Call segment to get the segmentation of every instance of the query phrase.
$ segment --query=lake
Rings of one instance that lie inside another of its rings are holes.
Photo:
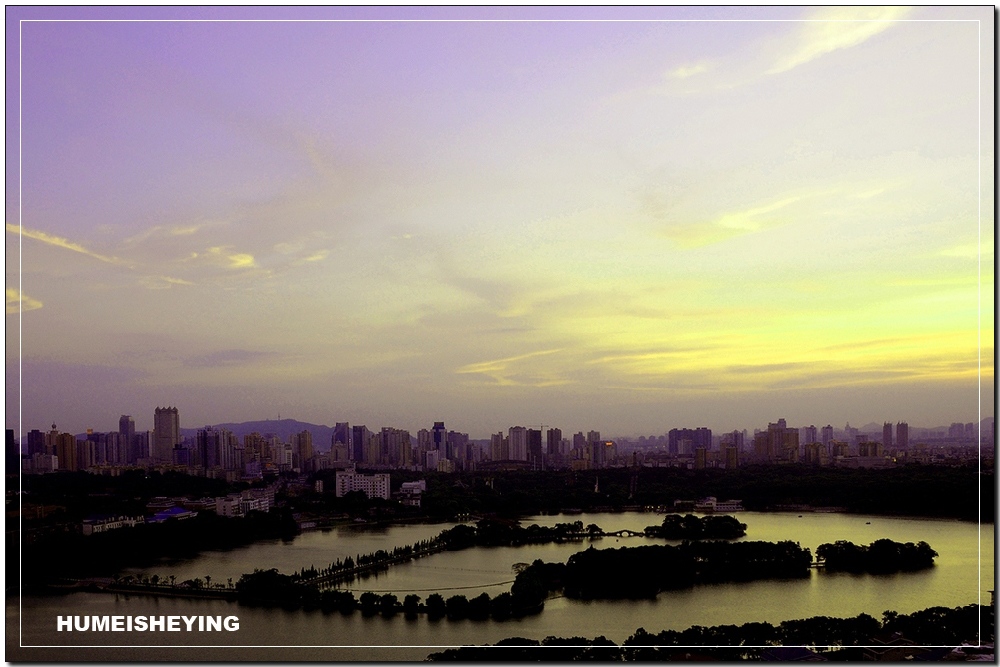
[[[244,607],[223,601],[156,598],[90,593],[8,600],[8,637],[17,635],[18,602],[23,607],[23,643],[27,645],[117,645],[121,648],[80,649],[75,655],[127,660],[135,654],[128,646],[197,643],[204,648],[166,648],[156,653],[166,659],[226,659],[407,660],[423,658],[436,647],[490,643],[506,637],[603,636],[620,643],[641,626],[650,632],[699,625],[740,624],[750,621],[775,622],[818,615],[851,617],[864,612],[879,618],[885,609],[908,613],[932,606],[954,607],[989,600],[993,588],[994,526],[955,521],[825,513],[736,513],[748,527],[746,540],[793,540],[814,551],[819,544],[843,539],[864,545],[882,537],[902,542],[927,541],[939,554],[934,569],[895,575],[855,575],[814,570],[806,579],[709,585],[662,593],[653,601],[582,601],[560,598],[548,600],[542,614],[512,621],[458,621],[372,617]],[[192,560],[160,563],[153,567],[125,572],[176,577],[176,581],[207,576],[220,583],[256,568],[276,567],[285,574],[314,564],[319,569],[334,560],[429,539],[454,523],[377,526],[350,526],[302,534],[290,542],[270,541],[224,552],[207,552]],[[445,552],[393,567],[387,572],[342,586],[358,595],[363,591],[394,592],[400,599],[408,593],[475,596],[484,591],[493,596],[509,589],[514,565],[538,559],[562,562],[581,549],[675,543],[641,537],[605,538],[588,541]],[[83,614],[134,615],[238,615],[240,630],[232,633],[56,633],[55,616]],[[640,530],[663,519],[654,513],[598,513],[527,517],[521,525],[582,521],[609,530]],[[225,644],[254,648],[224,648]]]

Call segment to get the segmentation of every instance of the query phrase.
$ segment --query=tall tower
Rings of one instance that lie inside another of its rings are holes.
[[[342,423],[336,423],[332,437],[332,445],[336,445],[338,444],[345,445],[349,451],[351,443],[351,429],[348,422],[344,422]]]
[[[527,432],[527,428],[520,426],[509,427],[508,433],[509,445],[509,455],[511,460],[520,461],[528,461]]]
[[[137,458],[135,450],[135,423],[130,415],[121,415],[119,422],[119,437],[125,452],[126,460],[129,463],[134,463]]]
[[[547,432],[546,450],[546,454],[551,457],[556,457],[562,454],[562,434],[561,429],[555,428],[549,428]]]
[[[444,422],[435,422],[432,431],[432,438],[433,448],[440,453],[441,458],[445,458],[447,454],[447,433]]]
[[[180,430],[178,409],[174,407],[161,408],[157,407],[154,413],[154,427],[155,439],[151,456],[156,462],[171,462],[173,457],[173,449],[180,444]]]
[[[891,423],[885,422],[883,426],[883,433],[882,444],[885,451],[887,451],[891,449],[893,445],[893,427]]]
[[[312,436],[311,431],[304,430],[297,434],[293,434],[290,439],[293,450],[293,454],[297,461],[301,470],[306,471],[310,469],[310,462],[314,456]]]
[[[907,450],[908,446],[908,424],[905,422],[899,422],[896,426],[896,444],[899,449]]]
[[[542,465],[542,433],[541,429],[527,429],[526,434],[526,440],[528,460],[532,462],[539,470]]]
[[[365,425],[354,425],[351,429],[351,434],[352,460],[359,463],[363,462],[367,462],[365,456],[365,449],[368,443],[369,437],[369,431]]]

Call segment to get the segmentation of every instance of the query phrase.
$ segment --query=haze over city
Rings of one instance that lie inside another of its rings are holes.
[[[342,422],[419,429],[439,420],[478,439],[518,423],[619,435],[662,434],[673,427],[754,428],[783,417],[795,426],[900,421],[930,428],[994,415],[993,101],[992,36],[980,34],[978,21],[939,21],[943,8],[713,8],[694,13],[686,8],[630,9],[637,21],[607,22],[623,10],[591,7],[588,22],[512,21],[510,8],[366,9],[379,22],[23,22],[21,52],[8,57],[8,146],[6,215],[6,425],[14,429],[110,430],[125,413],[149,430],[155,406],[177,406],[185,428],[282,416],[319,424]],[[175,9],[191,20],[221,17],[219,9]],[[282,18],[275,8],[248,8],[244,17]],[[533,9],[532,19],[561,19],[560,8]],[[498,21],[404,22],[414,17]],[[26,8],[22,14],[46,19],[47,8]]]

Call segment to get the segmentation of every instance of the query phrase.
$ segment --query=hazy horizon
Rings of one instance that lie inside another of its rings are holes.
[[[744,425],[908,422],[912,426],[975,422],[994,415],[994,131],[993,10],[986,7],[526,8],[9,7],[7,75],[6,424],[16,429],[115,430],[120,414],[132,414],[138,429],[151,428],[154,406],[177,406],[184,428],[281,416],[321,425],[339,421],[414,429],[440,421],[477,439],[517,423],[616,434],[661,434],[674,427]]]

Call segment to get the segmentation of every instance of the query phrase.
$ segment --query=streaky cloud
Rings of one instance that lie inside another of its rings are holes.
[[[505,370],[512,363],[526,359],[561,352],[562,348],[539,351],[493,360],[475,363],[466,365],[456,370],[456,373],[465,374],[481,373],[486,374]]]
[[[710,65],[706,62],[702,62],[690,65],[683,65],[676,68],[669,72],[668,76],[672,78],[683,79],[687,78],[709,71]]]
[[[86,255],[107,263],[123,265],[128,265],[125,261],[119,258],[112,256],[102,255],[68,239],[37,230],[33,230],[20,226],[6,223],[6,229],[8,233],[20,235],[50,245]]]
[[[851,7],[827,9],[818,13],[803,26],[798,35],[797,43],[792,51],[781,58],[766,72],[769,74],[777,74],[785,72],[832,52],[858,45],[891,27],[894,22],[902,18],[910,11],[907,7]]]
[[[790,216],[780,213],[786,208],[805,199],[807,195],[793,195],[769,203],[738,211],[727,212],[708,222],[701,222],[672,225],[663,230],[663,235],[675,242],[679,247],[687,249],[701,247],[724,241],[735,237],[758,232],[782,225],[789,221]]]
[[[42,302],[22,293],[18,288],[5,288],[6,306],[6,314],[16,314],[20,312],[26,312],[39,309],[43,307]]]

